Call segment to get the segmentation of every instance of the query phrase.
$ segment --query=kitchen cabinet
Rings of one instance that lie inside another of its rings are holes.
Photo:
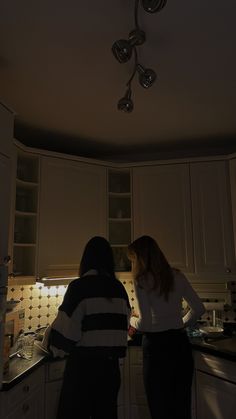
[[[44,365],[33,372],[29,375],[20,383],[16,385],[11,389],[0,393],[0,419],[40,419],[44,418],[44,376],[45,378],[44,369]]]
[[[191,163],[190,167],[191,185],[193,228],[195,263],[195,268],[197,273],[216,273],[224,275],[235,272],[235,259],[233,235],[232,218],[228,165],[228,161],[212,161],[210,162],[201,162]]]
[[[42,157],[41,177],[40,188],[40,210],[39,233],[38,264],[38,277],[77,275],[80,261],[84,247],[88,240],[95,235],[106,236],[106,168],[104,167],[71,160],[63,158],[46,157]]]
[[[9,110],[6,106],[1,103],[0,104],[0,154],[2,154],[10,158],[12,157],[13,149],[13,140],[14,120],[14,115],[13,111]]]
[[[142,348],[138,347],[129,347],[129,366],[130,372],[129,395],[129,404],[130,414],[129,419],[149,419],[151,418],[147,404],[144,386],[143,382],[142,365]]]
[[[56,419],[57,412],[59,400],[62,384],[63,375],[66,361],[64,359],[51,362],[46,365],[45,391],[45,415],[44,419]],[[128,416],[125,416],[125,412],[126,406],[125,407],[126,399],[126,393],[125,395],[126,387],[126,382],[127,376],[125,360],[121,358],[120,362],[121,380],[121,385],[119,393],[117,402],[118,408],[118,419],[128,419]]]
[[[222,280],[235,272],[235,255],[233,235],[231,203],[228,162],[224,160],[208,161],[162,165],[149,167],[135,168],[133,172],[134,184],[133,188],[134,216],[134,234],[135,238],[146,233],[155,238],[172,266],[180,269],[187,274],[196,274],[203,277],[213,277],[214,274],[221,275]]]
[[[195,356],[196,380],[196,415],[197,419],[231,419],[235,416],[236,404],[236,364],[233,362],[202,353],[196,353]]]
[[[1,275],[7,275],[7,271],[6,266],[4,266],[7,261],[8,251],[8,243],[9,229],[10,213],[11,191],[11,170],[10,159],[0,153],[0,194],[1,198],[0,209],[1,213],[0,222],[0,284],[7,284],[7,278],[1,278]]]
[[[116,272],[125,271],[130,271],[131,267],[130,262],[127,257],[127,246],[132,240],[132,207],[131,174],[129,169],[108,169],[108,231],[109,241],[112,247],[114,256],[115,268]]]
[[[52,362],[46,364],[45,387],[45,414],[44,419],[56,419],[59,400],[62,384],[63,375],[66,361],[64,359]]]
[[[193,245],[192,230],[191,207],[190,185],[189,166],[186,162],[182,164],[172,164],[141,167],[133,169],[133,194],[134,216],[134,238],[144,235],[149,235],[156,239],[171,265],[186,272],[193,272]]]
[[[230,177],[231,193],[232,211],[233,221],[234,241],[235,245],[234,250],[234,257],[236,261],[236,158],[232,158],[229,162],[230,168]]]
[[[12,267],[11,265],[12,278],[16,277],[21,280],[21,283],[34,283],[36,276],[37,239],[39,206],[39,190],[40,168],[40,157],[35,153],[25,152],[17,147],[15,149],[15,175],[13,205],[13,217],[11,238],[13,243],[12,246]]]

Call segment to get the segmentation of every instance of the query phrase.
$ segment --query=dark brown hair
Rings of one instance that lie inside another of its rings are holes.
[[[104,238],[99,236],[95,236],[88,241],[86,245],[81,259],[79,271],[79,275],[81,276],[89,270],[93,269],[97,270],[98,274],[104,274],[108,275],[112,278],[115,278],[114,266],[114,262],[112,249],[108,241]]]
[[[138,238],[128,246],[128,257],[130,260],[134,260],[133,270],[134,278],[140,288],[144,287],[146,282],[148,287],[148,282],[151,274],[152,282],[151,289],[155,289],[159,291],[159,295],[164,295],[165,299],[168,300],[169,293],[174,289],[174,279],[173,272],[165,256],[155,240],[151,237],[146,235]]]

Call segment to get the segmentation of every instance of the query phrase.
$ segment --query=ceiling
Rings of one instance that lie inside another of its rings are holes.
[[[236,0],[170,0],[160,13],[145,13],[140,1],[138,18],[140,27],[145,31],[147,40],[144,44],[138,47],[138,60],[145,67],[155,69],[158,81],[150,88],[145,90],[139,83],[136,75],[132,85],[134,111],[128,114],[117,110],[117,102],[126,92],[126,84],[133,70],[133,60],[121,65],[111,53],[111,45],[118,39],[127,39],[130,31],[134,28],[134,0],[102,0],[98,1],[72,0],[43,0],[39,1],[25,0],[0,0],[0,100],[16,112],[15,127],[15,137],[27,145],[39,148],[113,161],[135,161],[185,156],[227,153],[236,150],[236,24]]]

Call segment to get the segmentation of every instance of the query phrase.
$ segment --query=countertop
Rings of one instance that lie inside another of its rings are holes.
[[[5,391],[10,389],[18,383],[23,380],[23,378],[41,365],[47,362],[53,362],[57,360],[48,356],[36,347],[35,348],[32,360],[26,360],[21,358],[15,357],[10,360],[9,371],[3,378],[3,383],[1,391]],[[232,337],[227,337],[225,336],[220,339],[209,339],[207,340],[199,337],[195,338],[190,338],[190,341],[194,350],[205,352],[221,358],[236,362],[236,336]],[[128,341],[128,347],[132,346],[136,347],[141,346],[142,336],[141,334],[137,334],[134,338]]]

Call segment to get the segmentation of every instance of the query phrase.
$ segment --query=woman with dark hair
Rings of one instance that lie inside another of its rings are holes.
[[[94,237],[86,244],[81,261],[79,271],[79,278],[71,282],[68,287],[56,318],[53,322],[47,334],[47,346],[51,354],[55,357],[68,355],[64,374],[57,419],[71,419],[77,417],[81,419],[117,419],[117,398],[120,385],[120,379],[119,358],[125,357],[127,346],[127,333],[130,316],[130,306],[128,296],[122,283],[115,278],[113,255],[111,247],[107,240],[102,237]]]
[[[136,330],[143,332],[143,373],[145,390],[152,419],[191,419],[191,389],[193,373],[193,360],[191,346],[184,328],[194,325],[200,316],[204,313],[205,309],[200,299],[184,275],[178,270],[172,269],[163,253],[154,239],[149,236],[142,236],[128,246],[128,256],[131,261],[134,280],[134,286],[139,308],[139,317],[131,317],[131,334]],[[182,314],[182,300],[187,302],[190,309],[186,315]]]

